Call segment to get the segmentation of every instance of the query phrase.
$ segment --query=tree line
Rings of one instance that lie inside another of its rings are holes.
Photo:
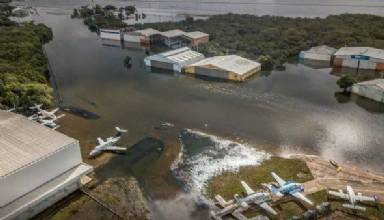
[[[49,106],[53,104],[52,90],[49,84],[49,73],[47,69],[47,59],[43,51],[43,45],[54,38],[51,29],[42,24],[34,24],[33,22],[23,23],[17,23],[12,21],[7,17],[10,15],[12,8],[8,6],[2,6],[0,9],[0,108],[6,109],[15,107],[26,108],[34,104],[39,103]]]
[[[337,48],[344,46],[370,46],[380,48],[384,48],[384,17],[362,14],[350,14],[332,15],[325,18],[296,18],[273,16],[240,15],[238,14],[226,14],[222,15],[214,15],[205,20],[200,20],[188,19],[178,22],[155,23],[140,25],[136,25],[137,29],[150,27],[163,31],[177,28],[186,31],[194,31],[198,30],[210,34],[210,41],[207,45],[199,46],[199,51],[207,55],[237,54],[261,62],[264,68],[271,68],[280,66],[286,62],[290,57],[297,56],[300,51],[309,49],[311,47],[325,44]]]

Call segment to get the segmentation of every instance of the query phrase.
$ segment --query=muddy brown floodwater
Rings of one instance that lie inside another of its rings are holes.
[[[384,106],[356,96],[346,97],[339,94],[336,83],[337,77],[330,68],[313,68],[295,62],[287,63],[284,71],[262,72],[243,84],[209,81],[178,74],[155,73],[146,71],[143,64],[145,53],[143,49],[122,48],[104,44],[95,33],[91,33],[78,19],[70,19],[71,8],[87,3],[82,1],[71,1],[58,3],[43,1],[32,1],[38,8],[40,16],[35,16],[35,20],[45,23],[53,29],[54,40],[45,46],[56,80],[58,93],[62,101],[61,105],[69,108],[66,117],[60,120],[61,127],[59,131],[80,140],[82,153],[85,161],[96,166],[95,176],[101,183],[111,178],[135,177],[143,189],[151,210],[157,219],[206,219],[207,209],[204,200],[199,194],[186,191],[188,183],[203,184],[204,180],[221,168],[214,164],[224,164],[217,160],[242,161],[262,160],[265,154],[285,155],[289,153],[306,153],[383,172],[384,116]],[[115,125],[129,130],[120,143],[129,147],[127,155],[105,154],[92,161],[86,157],[95,144],[97,137],[107,137],[113,134]],[[126,69],[122,60],[128,55],[132,58],[132,68]],[[163,128],[158,126],[165,122],[173,123],[175,127]],[[259,153],[248,153],[251,147]],[[183,143],[183,137],[188,138],[187,142]],[[208,158],[204,162],[198,158]],[[181,158],[178,164],[173,161]]]

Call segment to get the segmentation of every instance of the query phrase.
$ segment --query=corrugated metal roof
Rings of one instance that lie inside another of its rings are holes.
[[[153,55],[146,58],[144,59],[155,60],[165,62],[175,63],[184,65],[188,65],[194,62],[196,62],[203,59],[204,55],[195,51],[194,51],[187,47],[184,47],[177,49],[158,54]]]
[[[198,38],[206,37],[209,36],[209,35],[203,32],[197,31],[193,31],[195,32],[187,32],[183,35],[193,39]]]
[[[381,89],[382,90],[384,90],[384,79],[376,79],[374,80],[366,81],[358,83],[356,84],[358,85],[371,86],[375,86]]]
[[[260,65],[259,63],[239,56],[237,55],[228,55],[226,56],[216,56],[208,58],[207,58],[196,63],[192,64],[192,66],[204,66],[211,65],[217,68],[233,72],[237,74],[242,75],[255,68],[259,67]]]
[[[43,158],[48,156],[67,146],[72,143],[76,142],[76,140],[67,136],[37,123],[29,120],[25,117],[17,114],[0,110],[0,178],[2,178],[28,166],[38,161]]]
[[[342,56],[361,55],[368,56],[374,58],[380,59],[384,59],[384,50],[370,47],[342,47],[334,54],[337,56]]]

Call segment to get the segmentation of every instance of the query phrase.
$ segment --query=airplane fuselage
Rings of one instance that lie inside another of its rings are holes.
[[[245,203],[249,204],[253,203],[260,204],[266,202],[268,202],[272,200],[269,194],[260,192],[259,192],[247,196],[238,200],[238,201],[240,204],[245,202]]]
[[[350,203],[354,205],[356,201],[355,198],[355,194],[353,190],[350,186],[347,186],[347,192],[349,197]]]
[[[275,191],[280,193],[284,195],[292,194],[298,192],[304,192],[304,188],[301,184],[293,183],[286,183],[286,184],[276,189],[275,190]]]
[[[103,143],[98,145],[91,151],[89,155],[93,157],[99,155],[104,149],[113,145],[117,143],[121,138],[121,136],[114,136],[116,137],[111,137],[107,138],[107,140]]]

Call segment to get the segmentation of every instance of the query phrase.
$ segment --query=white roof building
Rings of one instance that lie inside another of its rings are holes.
[[[300,56],[301,59],[305,59],[322,61],[326,61],[330,62],[333,54],[337,51],[337,49],[324,45],[320,45],[322,46],[313,47],[306,51],[301,51],[299,56]]]
[[[380,70],[384,70],[384,50],[370,47],[342,47],[334,54],[335,58],[334,61],[334,65],[341,67],[341,66],[346,67],[364,69]]]
[[[380,102],[384,103],[384,79],[374,79],[376,80],[372,80],[358,83],[353,85],[352,88],[352,92],[361,96]]]
[[[186,32],[183,31],[178,29],[173,29],[175,30],[164,31],[166,32],[160,32],[161,35],[165,37],[170,38],[176,37],[183,36]]]
[[[205,59],[190,65],[187,69],[187,72],[200,75],[203,75],[211,77],[221,78],[238,81],[244,81],[248,76],[252,75],[261,70],[261,64],[257,62],[241,57],[237,55],[228,55],[226,56],[216,56]]]
[[[80,178],[92,170],[92,167],[82,163],[82,160],[78,141],[65,135],[37,123],[29,120],[23,116],[13,113],[0,110],[0,215],[0,219],[28,218],[41,211],[42,207],[47,206],[56,199],[60,199],[55,194],[56,190],[64,189],[72,184],[77,184]],[[44,205],[39,204],[44,201]],[[26,215],[24,211],[28,211]]]
[[[378,59],[384,59],[384,50],[370,47],[341,47],[335,54],[335,56],[347,56],[358,55],[362,55],[373,58]]]
[[[209,34],[202,32],[198,31],[194,31],[192,32],[185,32],[184,35],[185,36],[192,39],[199,38],[208,37],[209,35]]]
[[[174,70],[180,72],[183,67],[201,60],[204,59],[204,55],[195,51],[194,51],[187,47],[183,47],[181,48],[154,55],[146,57],[144,60],[145,64],[152,67],[165,69]]]

